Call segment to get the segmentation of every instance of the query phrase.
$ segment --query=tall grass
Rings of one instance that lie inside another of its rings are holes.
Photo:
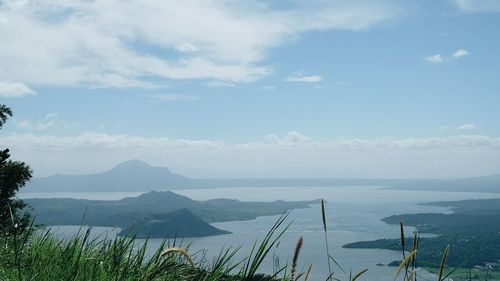
[[[278,267],[271,276],[260,273],[261,266],[291,225],[287,220],[290,213],[284,213],[274,224],[260,242],[255,242],[249,255],[244,260],[235,260],[235,255],[240,249],[224,248],[210,262],[203,253],[189,254],[189,245],[183,245],[174,239],[164,241],[153,254],[147,254],[148,241],[139,244],[133,237],[101,238],[90,238],[92,228],[88,228],[68,239],[60,239],[48,230],[43,231],[37,230],[31,226],[27,230],[7,234],[0,231],[0,280],[22,281],[27,280],[69,280],[82,281],[93,280],[184,281],[190,280],[211,281],[256,281],[260,280],[307,281],[312,270],[311,264],[306,272],[298,271],[297,263],[304,241],[301,236],[296,244],[291,265],[286,264]],[[406,239],[402,221],[400,226],[403,260],[397,268],[394,279],[402,276],[404,281],[415,281],[422,279],[417,270],[417,256],[419,245],[419,236],[415,232],[409,253],[405,251]],[[329,261],[334,262],[341,270],[345,272],[329,253],[325,203],[321,201],[322,220],[329,273],[323,280],[345,280],[354,281],[363,279],[367,268],[356,274],[345,274],[346,278],[334,277]],[[445,281],[457,268],[446,272],[446,261],[450,251],[448,245],[444,250],[436,280]]]
[[[297,242],[294,253],[292,261],[291,275],[291,279],[296,281],[295,276],[297,265],[298,258],[300,251],[300,250],[302,247],[303,241],[303,237],[301,236]]]
[[[128,280],[195,280],[198,275],[202,274],[203,270],[194,268],[191,264],[187,264],[177,256],[171,255],[164,256],[160,255],[171,245],[163,243],[153,255],[146,257],[147,242],[139,245],[131,238],[122,237],[115,239],[93,240],[89,239],[91,228],[88,228],[83,235],[76,235],[70,239],[62,240],[57,238],[49,231],[37,234],[28,239],[28,233],[24,233],[20,236],[5,236],[1,238],[0,263],[0,280]]]
[[[272,276],[259,273],[259,269],[270,252],[291,225],[287,221],[289,213],[285,213],[276,221],[261,242],[256,241],[252,250],[245,260],[235,262],[235,255],[239,249],[226,248],[221,250],[218,256],[209,262],[202,253],[189,254],[189,245],[181,245],[175,240],[165,240],[153,254],[147,255],[148,241],[139,244],[133,237],[118,237],[114,239],[102,238],[90,239],[92,228],[88,228],[68,239],[60,239],[49,230],[38,231],[33,235],[34,228],[30,227],[25,231],[12,234],[0,233],[0,280],[83,280],[162,280],[169,281],[200,280],[206,281],[227,280],[298,280],[305,274],[296,270],[296,263],[292,270],[293,276],[287,265],[283,266]],[[298,249],[296,253],[295,263],[298,256]]]
[[[323,226],[325,243],[326,255],[326,260],[327,258],[329,276],[328,276],[327,280],[331,280],[332,276],[333,278],[333,273],[331,269],[330,257],[328,241],[328,235],[326,219],[325,200],[323,199],[320,200],[321,208],[322,220]]]
[[[396,270],[395,276],[395,280],[400,274],[404,267],[404,272],[405,272],[403,280],[410,281],[415,281],[419,278],[426,280],[428,280],[419,275],[417,268],[417,254],[419,246],[420,240],[419,234],[415,231],[412,242],[412,247],[407,255],[405,251],[405,246],[407,238],[405,237],[404,230],[403,222],[401,220],[400,225],[400,232],[401,236],[400,241],[402,248],[403,259],[399,265]],[[446,274],[446,264],[450,249],[450,245],[447,245],[444,250],[441,259],[437,273],[436,280],[441,281],[453,280],[449,277],[458,270],[468,261],[466,260],[460,265],[450,270]],[[488,281],[489,276],[487,271],[485,277],[485,281]],[[473,277],[469,274],[469,280]]]

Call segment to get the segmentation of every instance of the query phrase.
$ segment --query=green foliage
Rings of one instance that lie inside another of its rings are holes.
[[[258,269],[273,247],[275,245],[279,242],[279,240],[287,230],[290,226],[290,223],[285,226],[283,230],[277,232],[282,224],[284,223],[289,213],[285,213],[279,218],[266,235],[263,240],[259,246],[255,243],[250,254],[250,256],[247,260],[246,265],[242,270],[240,274],[244,280],[253,280],[257,273]],[[279,269],[277,274],[282,271],[286,270],[286,267]]]
[[[3,127],[3,126],[10,116],[11,118],[12,116],[12,112],[10,108],[5,105],[0,105],[0,128]]]
[[[454,213],[450,214],[431,213],[415,214],[408,214],[392,216],[383,219],[386,223],[397,224],[402,220],[408,225],[416,227],[420,233],[431,233],[438,235],[434,237],[422,237],[419,253],[420,266],[438,268],[443,254],[443,249],[449,244],[450,255],[447,260],[447,264],[454,267],[458,266],[468,268],[494,263],[500,260],[500,212],[500,199],[483,199],[481,200],[469,200],[453,202],[445,202],[433,203],[433,205],[454,207]],[[343,246],[349,248],[378,248],[396,250],[401,250],[401,242],[397,239],[382,239],[373,241],[366,241],[351,243]],[[407,237],[405,250],[410,251],[411,240]]]
[[[162,244],[152,256],[148,257],[146,253],[147,242],[138,246],[132,238],[119,238],[112,240],[89,240],[90,227],[83,235],[79,235],[67,240],[59,240],[49,232],[39,233],[29,238],[25,236],[20,237],[8,236],[3,237],[0,253],[0,280],[115,280],[203,280],[206,270],[202,268],[194,268],[190,265],[185,263],[175,256],[161,256],[162,251],[170,246],[166,243]],[[226,275],[225,268],[219,268],[219,274]]]
[[[119,235],[133,236],[139,238],[152,238],[195,237],[201,237],[213,235],[227,234],[231,232],[221,230],[205,222],[188,210],[186,209],[181,209],[181,210],[156,216],[152,216],[150,219],[137,222],[132,226],[121,230]]]
[[[159,192],[152,191],[136,197],[131,197],[116,201],[69,199],[65,198],[53,199],[29,199],[25,200],[33,210],[37,224],[56,225],[79,225],[84,217],[83,223],[95,226],[115,226],[125,229],[124,234],[133,229],[133,233],[143,237],[161,237],[165,238],[170,236],[185,237],[196,237],[220,234],[225,233],[205,223],[254,219],[259,216],[270,215],[278,215],[288,210],[298,208],[308,208],[314,201],[287,202],[283,201],[267,202],[242,202],[237,200],[221,199],[202,201],[196,201],[189,198],[169,191]],[[188,209],[189,213],[178,214],[181,209]],[[178,226],[177,230],[172,226]]]
[[[26,228],[30,218],[28,213],[21,210],[26,206],[23,201],[16,199],[15,196],[19,189],[25,185],[30,179],[32,175],[32,171],[25,163],[17,161],[10,160],[9,149],[0,150],[0,229],[4,232],[9,232],[18,231]],[[0,105],[0,128],[4,125],[8,118],[8,117],[12,116],[12,111],[6,105]]]
[[[285,213],[272,228],[260,244],[256,244],[256,253],[252,252],[245,261],[233,264],[233,258],[238,249],[224,249],[212,261],[208,261],[201,252],[192,257],[187,253],[188,247],[177,245],[175,240],[162,243],[153,255],[147,255],[147,242],[136,242],[135,237],[119,237],[115,239],[89,239],[91,228],[86,230],[82,228],[80,233],[69,239],[63,240],[56,237],[49,231],[32,233],[32,227],[20,235],[4,234],[0,236],[0,280],[76,280],[145,280],[186,281],[190,280],[221,281],[253,280],[257,281],[272,280],[291,280],[285,269],[281,271],[283,277],[271,276],[258,273],[259,268],[269,251],[286,230],[288,226],[280,228],[287,216]],[[182,255],[164,254],[168,252],[182,252]],[[183,255],[188,254],[188,263]]]

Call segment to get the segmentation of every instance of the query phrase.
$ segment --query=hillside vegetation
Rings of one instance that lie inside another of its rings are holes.
[[[310,204],[317,203],[318,201],[304,201],[288,202],[284,201],[264,202],[244,202],[228,199],[218,199],[203,201],[197,201],[170,191],[156,192],[152,191],[136,197],[130,197],[114,201],[73,199],[66,198],[34,199],[24,200],[31,208],[36,224],[53,225],[75,225],[86,224],[94,226],[120,227],[124,229],[121,234],[128,234],[132,233],[140,237],[158,237],[163,238],[174,237],[196,237],[223,234],[228,232],[216,228],[208,224],[214,222],[237,221],[254,219],[259,216],[278,215],[288,210],[299,208],[308,208]]]
[[[495,267],[500,259],[500,199],[482,199],[480,200],[468,200],[452,202],[445,202],[427,203],[431,205],[454,208],[452,214],[431,213],[395,215],[383,219],[386,223],[399,224],[402,220],[406,225],[415,226],[420,233],[428,233],[437,234],[436,237],[420,238],[420,249],[418,255],[423,267],[439,267],[440,258],[446,245],[450,244],[450,255],[447,262],[451,266],[459,266],[467,268],[489,265]],[[402,247],[399,239],[382,239],[381,240],[358,242],[344,245],[348,248],[382,248],[398,250]],[[407,242],[405,247],[411,247],[411,243]]]

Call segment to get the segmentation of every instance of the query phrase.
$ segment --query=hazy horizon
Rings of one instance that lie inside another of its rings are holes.
[[[166,166],[159,166],[153,165],[140,159],[131,159],[120,162],[113,165],[109,168],[105,168],[104,170],[98,170],[98,171],[79,174],[70,174],[58,173],[42,176],[38,176],[34,178],[39,178],[50,177],[58,175],[75,176],[81,176],[98,174],[107,172],[112,170],[118,166],[122,164],[135,161],[142,162],[154,168],[166,168],[172,173],[184,176],[190,179],[230,179],[257,179],[261,180],[271,179],[269,180],[278,179],[327,179],[325,180],[332,179],[332,180],[339,179],[357,179],[361,180],[366,179],[453,179],[451,178],[434,178],[430,177],[414,178],[407,178],[397,177],[389,178],[391,177],[367,178],[342,178],[320,177],[309,178],[299,177],[280,178],[274,177],[270,177],[266,178],[256,177],[251,178],[247,177],[203,177],[193,177],[189,175],[179,173],[173,170]],[[496,173],[492,174],[479,175],[466,177],[457,177],[457,179],[463,178],[478,177],[485,177],[490,176],[499,175],[500,173]]]

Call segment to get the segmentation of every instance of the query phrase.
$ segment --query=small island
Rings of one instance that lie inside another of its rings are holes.
[[[210,225],[210,223],[219,222],[249,220],[262,216],[277,215],[296,208],[308,208],[310,204],[318,203],[319,200],[286,202],[281,200],[270,202],[243,202],[231,199],[216,199],[204,201],[197,201],[170,191],[153,191],[134,197],[129,197],[114,201],[108,200],[92,200],[61,198],[38,198],[25,200],[31,210],[36,224],[51,225],[79,225],[83,224],[95,226],[118,227],[122,229],[120,234],[140,238],[199,237],[230,233]]]
[[[139,221],[134,222],[132,225],[121,230],[117,235],[124,236],[129,236],[137,238],[164,238],[187,237],[200,237],[224,234],[230,233],[231,232],[219,229],[207,223],[187,209],[185,208],[174,212],[152,215]]]

